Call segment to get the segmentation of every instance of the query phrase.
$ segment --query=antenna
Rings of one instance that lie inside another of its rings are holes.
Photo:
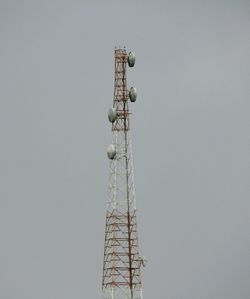
[[[146,263],[146,259],[140,256],[139,248],[134,180],[130,128],[130,119],[129,100],[134,103],[137,98],[137,92],[135,87],[127,88],[126,67],[134,67],[136,58],[133,52],[127,53],[125,48],[115,49],[115,72],[114,91],[113,106],[108,113],[108,119],[111,123],[112,131],[112,143],[108,146],[107,155],[110,160],[109,169],[108,202],[107,203],[104,253],[102,286],[104,299],[142,299],[142,280],[141,269]]]

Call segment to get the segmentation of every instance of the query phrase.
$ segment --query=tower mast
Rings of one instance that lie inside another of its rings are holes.
[[[103,271],[102,286],[104,299],[142,299],[142,291],[141,268],[144,264],[144,260],[140,255],[139,248],[136,211],[133,166],[130,131],[130,114],[128,100],[135,103],[137,95],[136,90],[133,86],[128,92],[126,73],[127,64],[132,68],[135,63],[135,55],[131,52],[128,54],[125,49],[115,49],[115,76],[113,106],[109,111],[108,117],[112,125],[112,142],[109,146],[107,152],[110,162],[108,197],[106,217],[106,222],[104,252]]]

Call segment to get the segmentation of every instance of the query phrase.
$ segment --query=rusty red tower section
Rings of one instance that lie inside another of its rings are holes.
[[[121,299],[125,298],[134,299],[142,299],[142,282],[141,269],[145,264],[145,260],[140,254],[139,247],[137,223],[137,215],[134,184],[133,162],[132,155],[130,129],[130,119],[131,113],[129,109],[129,100],[134,103],[137,97],[137,93],[134,87],[127,89],[127,79],[126,74],[127,66],[133,67],[135,63],[135,54],[119,48],[115,50],[115,75],[114,90],[113,107],[109,110],[108,117],[112,125],[112,141],[107,150],[107,155],[110,160],[109,169],[109,179],[107,207],[104,251],[103,272],[102,283],[103,295],[105,299]]]

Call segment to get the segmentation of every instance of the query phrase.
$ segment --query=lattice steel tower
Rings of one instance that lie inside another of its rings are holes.
[[[140,256],[136,215],[136,206],[133,169],[130,129],[130,114],[128,100],[135,103],[137,95],[136,89],[132,86],[129,91],[127,88],[126,69],[127,65],[133,67],[135,63],[135,55],[131,52],[128,54],[125,49],[115,49],[115,76],[113,106],[109,111],[108,116],[109,120],[112,124],[112,143],[108,146],[107,154],[110,161],[110,166],[108,196],[106,219],[105,240],[102,284],[103,294],[105,299],[122,299],[126,298],[133,299],[142,299],[142,284],[141,269],[145,264],[146,260]]]

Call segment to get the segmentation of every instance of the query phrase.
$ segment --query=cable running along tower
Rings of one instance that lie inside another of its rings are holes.
[[[142,299],[142,284],[141,269],[145,264],[145,260],[140,256],[136,215],[136,208],[133,167],[130,131],[130,114],[128,100],[135,103],[137,96],[136,88],[132,87],[128,91],[127,87],[126,66],[133,67],[135,63],[135,56],[133,52],[127,53],[125,49],[115,49],[115,76],[113,106],[109,111],[108,118],[112,125],[112,141],[107,150],[107,154],[110,161],[108,196],[106,219],[103,270],[102,285],[104,299]]]

